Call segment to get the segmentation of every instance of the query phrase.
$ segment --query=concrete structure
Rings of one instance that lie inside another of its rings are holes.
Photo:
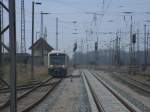
[[[42,39],[44,38],[40,38],[33,44],[34,45],[29,48],[30,50],[33,49],[34,49],[34,55],[33,53],[34,57],[34,61],[35,65],[42,65],[47,66],[47,60],[48,62],[47,58],[48,52],[50,52],[55,49],[49,45],[46,41],[47,40]]]

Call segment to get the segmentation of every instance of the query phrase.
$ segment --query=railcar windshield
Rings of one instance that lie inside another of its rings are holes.
[[[65,63],[65,54],[51,54],[50,57],[50,64],[53,65],[64,65]]]

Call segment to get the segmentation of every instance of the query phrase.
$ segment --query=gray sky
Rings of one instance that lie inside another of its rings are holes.
[[[137,29],[137,27],[140,27],[141,31],[143,30],[144,21],[150,19],[150,15],[149,15],[144,12],[149,12],[150,10],[150,0],[105,0],[105,5],[103,10],[102,0],[41,0],[42,4],[41,6],[35,6],[35,32],[40,30],[40,12],[41,10],[45,12],[54,13],[56,14],[46,15],[44,18],[44,26],[46,26],[48,31],[48,43],[54,47],[55,49],[55,28],[56,30],[55,23],[56,25],[55,20],[57,16],[59,19],[59,49],[61,49],[65,50],[71,54],[73,46],[73,43],[77,40],[79,43],[83,38],[83,42],[85,42],[85,30],[94,29],[93,22],[93,15],[91,14],[87,14],[87,12],[95,12],[100,14],[104,13],[104,17],[100,16],[101,15],[97,16],[97,24],[98,32],[115,32],[120,29],[122,29],[122,31],[129,31],[130,15],[126,15],[124,20],[124,14],[120,12],[130,11],[133,12],[133,17],[134,29]],[[32,6],[32,1],[30,0],[25,0],[26,26],[26,34],[27,50],[31,44],[31,16],[32,12],[31,8]],[[19,45],[20,43],[20,12],[21,14],[20,7],[20,0],[16,0],[17,20],[17,38]],[[111,39],[115,38],[115,35],[104,35],[100,34],[99,37],[99,45],[102,49],[104,42],[108,43]],[[91,40],[90,45],[90,49],[93,50],[94,48],[94,41],[97,39],[93,36],[92,36],[88,38]],[[78,35],[73,35],[75,26],[77,29]],[[128,36],[123,38],[124,42],[130,38]],[[76,25],[77,26],[73,25],[72,21],[78,21]],[[8,18],[6,14],[5,13],[5,18]],[[114,22],[109,22],[107,21],[111,20]],[[5,25],[7,24],[5,21]]]

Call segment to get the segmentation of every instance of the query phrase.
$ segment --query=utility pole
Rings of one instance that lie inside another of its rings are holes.
[[[113,40],[113,51],[112,55],[113,53],[112,58],[112,65],[115,65],[115,40]]]
[[[83,39],[81,39],[81,53],[83,53],[83,46],[84,48],[83,43]]]
[[[0,77],[3,76],[3,72],[2,67],[3,61],[2,57],[3,59],[3,52],[4,54],[3,50],[4,52],[2,44],[0,44]],[[3,27],[3,8],[0,4],[0,33],[2,31]],[[0,42],[3,43],[4,41],[3,42],[4,38],[4,35],[2,33],[0,36]],[[2,2],[3,4],[3,0],[0,0]]]
[[[31,80],[35,79],[34,78],[34,46],[33,48],[34,40],[34,7],[35,3],[33,1],[32,3],[32,47],[31,56],[32,54],[31,61]]]
[[[118,65],[116,66],[120,65],[120,37],[118,37],[119,35],[117,31],[116,35],[116,39],[114,41],[114,47],[115,45],[114,50],[114,59],[115,65]]]
[[[17,111],[16,98],[16,12],[15,8],[16,8],[15,4],[15,0],[9,0],[9,6],[8,4],[9,8],[9,33],[10,49],[10,58],[11,62],[10,60],[11,65],[10,74],[10,86],[11,84],[10,89],[11,93],[10,94],[10,112],[15,112]]]
[[[139,27],[137,30],[137,57],[136,62],[137,60],[137,65],[140,65],[140,59],[139,52],[140,54],[139,49],[140,49],[139,44]]]
[[[16,9],[15,3],[16,5],[15,0],[9,0],[8,3],[8,8],[1,0],[0,3],[1,7],[3,7],[9,14],[9,25],[8,25],[3,29],[1,29],[0,35],[1,35],[7,31],[9,28],[9,47],[7,47],[1,40],[0,42],[1,46],[2,44],[4,48],[5,46],[5,49],[9,51],[10,60],[10,112],[15,112],[17,111],[16,98],[16,12],[15,7]],[[9,87],[9,86],[3,79],[2,81],[6,83],[8,87]],[[1,28],[1,24],[0,26]]]
[[[1,8],[1,29],[3,29],[4,25],[4,20],[3,15],[4,17],[4,11],[2,7]],[[2,41],[4,44],[4,35],[2,33],[1,37],[2,35]],[[2,53],[4,53],[4,47],[2,47]],[[3,0],[0,1],[3,3]]]
[[[84,48],[83,43],[83,39],[81,39],[81,61],[82,59],[81,64],[85,63],[84,62],[83,53],[83,46]]]
[[[119,61],[119,45],[118,47],[119,40],[118,33],[117,33],[116,37],[116,41],[115,50],[116,48],[115,53],[115,63],[118,67]]]
[[[132,17],[131,15],[131,19],[130,32],[130,41],[129,48],[130,60],[129,59],[130,67],[133,63],[132,62],[132,26],[133,28],[132,23]]]
[[[148,28],[147,37],[147,65],[149,65],[149,59],[148,61],[149,53],[149,39],[150,33]]]
[[[86,44],[87,42],[86,50],[87,48],[86,57],[86,63],[88,68],[88,52],[89,48],[88,41],[88,30],[85,31],[86,35]]]
[[[2,63],[3,65],[3,58],[2,60],[3,54],[4,52],[2,51],[4,51],[3,48],[2,44],[0,44],[0,75],[3,76]],[[2,31],[3,27],[3,8],[0,4],[0,33]],[[5,35],[1,34],[0,37],[0,42],[3,42],[4,38],[3,36]],[[2,2],[3,4],[3,0],[0,0]]]
[[[41,11],[41,38],[43,38],[43,11]]]
[[[121,54],[120,49],[121,37],[119,37],[118,40],[118,63],[120,67],[121,62],[121,58],[120,60]]]
[[[31,61],[31,80],[34,80],[34,46],[33,48],[34,40],[34,13],[35,3],[37,5],[41,5],[41,3],[39,2],[34,2],[33,0],[32,5],[32,38],[31,36],[32,40],[32,47],[31,56],[32,54]]]
[[[146,69],[147,65],[147,35],[146,32],[147,34],[146,27],[147,27],[145,23],[144,28],[144,69]]]
[[[44,35],[44,40],[48,41],[47,40],[47,28],[45,26]]]
[[[2,44],[0,44],[0,73],[1,77],[3,73],[2,70]],[[0,33],[2,29],[2,9],[3,9],[1,5],[0,8]],[[2,42],[2,35],[0,35],[0,42]]]
[[[109,56],[110,60],[110,66],[112,63],[112,46],[111,45],[112,41],[110,40],[109,46],[110,46],[109,50],[110,48],[110,55],[109,53],[110,58]]]
[[[58,16],[56,19],[56,50],[58,50]]]
[[[99,40],[98,33],[97,20],[97,14],[94,14],[94,18],[93,16],[95,30],[96,42],[95,44],[97,44],[97,50],[95,50],[95,65],[97,65],[98,59],[98,46]]]

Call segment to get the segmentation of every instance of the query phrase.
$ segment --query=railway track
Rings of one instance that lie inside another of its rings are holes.
[[[35,86],[40,84],[42,82],[38,82],[36,83],[29,84],[23,85],[21,85],[17,86],[17,91],[20,91],[33,88]],[[10,89],[8,88],[0,88],[0,93],[6,93],[10,92]]]
[[[124,98],[118,93],[102,80],[96,73],[92,73],[88,71],[83,71],[82,74],[84,81],[85,79],[89,88],[93,98],[98,112],[140,112],[140,110],[138,109]]]
[[[51,77],[49,78],[37,85],[33,88],[25,92],[21,95],[17,97],[17,111],[20,112],[27,112],[40,103],[49,93],[53,91],[56,86],[60,83],[62,79],[60,79]],[[5,104],[0,107],[0,111],[3,112],[9,112],[10,101],[8,100]]]
[[[150,85],[147,84],[142,82],[129,77],[130,76],[120,75],[119,75],[113,72],[113,76],[117,77],[116,78],[129,85],[132,87],[137,88],[139,90],[141,91],[139,92],[143,92],[149,95],[150,95]],[[122,78],[122,76],[123,76],[123,77]]]

